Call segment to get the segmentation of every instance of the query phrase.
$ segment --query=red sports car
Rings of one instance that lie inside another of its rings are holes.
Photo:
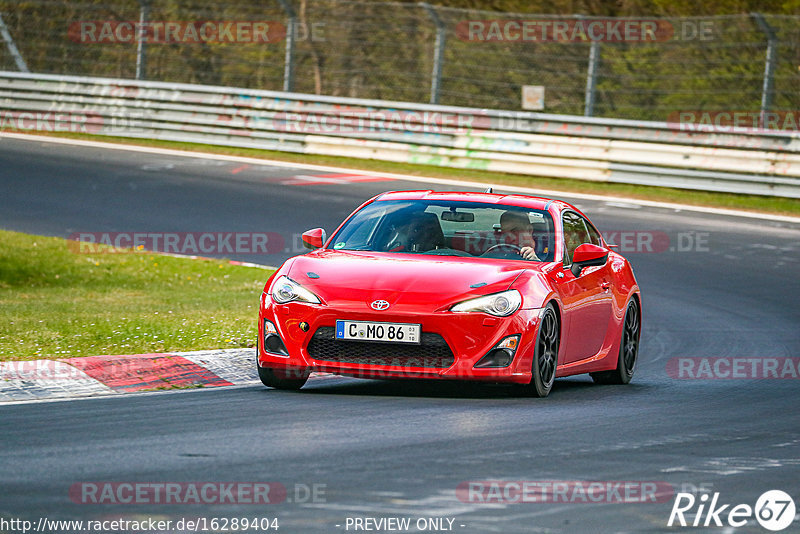
[[[562,201],[521,195],[456,192],[410,191],[379,194],[356,209],[329,238],[319,228],[303,233],[303,243],[314,251],[288,260],[267,280],[260,302],[257,366],[263,384],[280,389],[300,389],[314,370],[364,378],[456,379],[520,384],[534,396],[547,396],[555,378],[589,372],[595,382],[624,384],[632,380],[637,358],[641,320],[640,292],[629,262],[611,249],[591,222],[576,208]]]

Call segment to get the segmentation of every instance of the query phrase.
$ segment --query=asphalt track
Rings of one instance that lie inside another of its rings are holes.
[[[588,378],[559,379],[548,399],[523,398],[501,386],[370,381],[336,378],[312,381],[300,392],[282,392],[255,386],[45,403],[0,406],[0,518],[90,519],[124,517],[278,517],[282,532],[344,532],[347,517],[453,517],[453,531],[464,533],[734,531],[730,528],[666,528],[674,499],[656,503],[538,503],[480,504],[456,499],[456,488],[466,481],[665,481],[678,491],[701,487],[720,494],[720,503],[753,505],[763,492],[778,488],[792,495],[800,508],[800,380],[677,380],[666,374],[667,361],[677,357],[795,357],[800,355],[800,227],[791,224],[584,200],[576,201],[604,233],[629,230],[665,232],[671,247],[661,252],[629,254],[643,293],[644,321],[639,369],[630,386],[594,386]],[[294,235],[319,225],[329,230],[362,201],[383,190],[421,188],[419,183],[396,181],[313,184],[305,170],[66,146],[6,139],[0,140],[0,228],[65,237],[78,231],[270,231],[284,236],[288,248],[273,254],[234,258],[276,265],[294,252]],[[84,505],[70,501],[69,486],[86,481],[143,482],[231,481],[280,482],[289,489],[289,502],[266,505]],[[314,503],[295,498],[294,485],[324,484],[325,496]],[[767,532],[752,519],[737,532]],[[700,244],[688,245],[689,235],[700,236]],[[785,532],[798,532],[797,521]]]

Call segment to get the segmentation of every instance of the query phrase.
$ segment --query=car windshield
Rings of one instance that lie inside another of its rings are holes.
[[[332,248],[340,250],[376,251],[383,252],[525,260],[530,261],[553,261],[555,239],[552,216],[545,211],[513,206],[473,202],[428,200],[391,200],[373,202],[360,210],[337,232],[332,241]]]

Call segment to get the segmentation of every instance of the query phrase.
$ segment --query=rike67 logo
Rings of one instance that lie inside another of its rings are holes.
[[[667,526],[698,527],[724,526],[737,527],[745,526],[753,517],[764,528],[771,531],[782,531],[791,525],[795,518],[796,508],[792,497],[782,490],[771,490],[762,494],[757,500],[754,507],[747,504],[732,505],[719,503],[719,492],[715,492],[709,499],[709,494],[702,494],[698,499],[693,494],[680,492],[676,496]]]

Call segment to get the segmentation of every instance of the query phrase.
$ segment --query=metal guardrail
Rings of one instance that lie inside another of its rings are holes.
[[[675,124],[380,101],[222,87],[129,80],[0,72],[0,127],[22,130],[72,130],[105,135],[222,145],[315,154],[343,156],[552,177],[800,198],[800,134],[789,132],[724,132],[680,130]]]

